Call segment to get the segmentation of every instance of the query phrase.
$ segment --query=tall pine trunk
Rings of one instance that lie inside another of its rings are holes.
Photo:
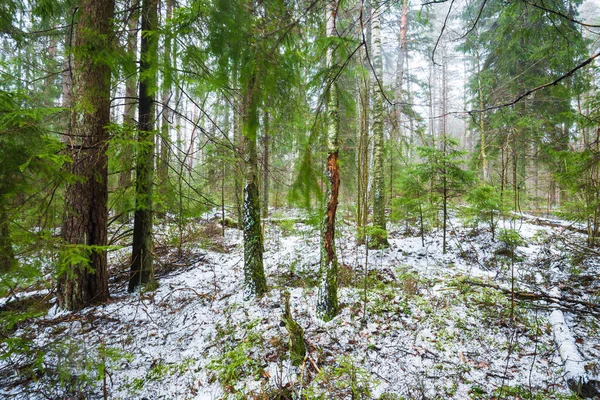
[[[61,254],[61,265],[58,281],[58,304],[62,309],[77,310],[95,303],[105,302],[109,297],[107,273],[107,256],[106,252],[108,212],[107,208],[108,186],[107,150],[109,135],[106,127],[110,121],[110,89],[111,69],[104,59],[96,56],[111,47],[112,20],[114,15],[114,0],[80,0],[79,5],[79,16],[75,37],[72,70],[72,109],[70,134],[72,139],[70,149],[73,161],[69,172],[79,177],[77,181],[68,185],[65,195],[66,201],[62,237],[66,245]]]
[[[377,76],[374,80],[373,119],[373,160],[374,164],[373,181],[374,198],[373,209],[373,225],[377,228],[377,232],[370,238],[369,245],[373,248],[384,248],[389,246],[387,238],[385,211],[385,190],[384,167],[384,126],[383,103],[384,99],[381,87],[383,83],[382,49],[381,40],[381,18],[380,14],[375,14],[373,21],[372,43],[374,72]]]
[[[153,188],[154,158],[154,130],[155,108],[154,97],[156,93],[156,75],[158,39],[156,33],[158,26],[158,0],[142,0],[142,33],[140,61],[139,108],[138,150],[136,160],[136,208],[134,218],[134,225],[131,268],[129,291],[134,291],[137,287],[146,285],[154,279],[153,272],[153,249],[152,240],[153,206],[152,202]]]
[[[338,96],[338,84],[334,81],[330,83],[327,98],[328,113],[327,118],[327,150],[328,154],[326,176],[327,176],[326,185],[327,201],[324,219],[322,223],[322,230],[320,262],[320,268],[321,282],[319,287],[316,309],[318,317],[326,321],[333,319],[337,314],[339,309],[338,298],[338,263],[335,245],[335,224],[340,182],[339,159],[339,136],[340,122]],[[336,4],[333,0],[326,5],[326,35],[332,38],[335,34]],[[330,77],[335,75],[331,73],[334,67],[332,46],[327,51],[326,60],[327,66],[330,70]]]
[[[258,173],[257,141],[258,121],[259,90],[257,73],[253,72],[247,82],[243,99],[244,106],[242,115],[243,123],[243,133],[245,156],[245,176],[243,221],[245,298],[260,296],[267,291],[267,286],[263,263],[263,238],[260,215],[261,215]]]

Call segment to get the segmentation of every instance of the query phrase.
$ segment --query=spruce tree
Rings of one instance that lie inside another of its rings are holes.
[[[154,280],[152,232],[153,220],[153,204],[152,200],[153,190],[154,162],[155,97],[157,88],[156,81],[158,41],[157,33],[158,23],[158,0],[143,0],[141,12],[142,16],[142,34],[140,60],[139,107],[138,146],[136,160],[136,207],[135,211],[131,266],[131,273],[129,283],[129,291],[134,291],[137,287],[146,285]]]

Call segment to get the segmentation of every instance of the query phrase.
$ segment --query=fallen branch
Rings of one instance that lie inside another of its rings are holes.
[[[549,294],[529,292],[517,291],[514,294],[514,298],[522,300],[537,301],[544,301],[559,305],[566,309],[570,309],[573,305],[577,305],[585,307],[594,315],[600,316],[600,305],[590,302],[571,298],[562,296],[557,297]],[[490,288],[501,292],[508,295],[512,294],[511,289],[506,289],[494,284],[489,284],[465,279],[460,282],[476,286]]]
[[[584,361],[579,352],[576,345],[575,340],[565,321],[563,311],[556,309],[551,313],[550,320],[554,338],[557,345],[560,356],[564,364],[564,377],[570,389],[578,395],[585,398],[593,398],[600,394],[600,382],[592,379],[588,375],[584,367]],[[560,297],[560,292],[558,288],[553,289],[553,297]]]

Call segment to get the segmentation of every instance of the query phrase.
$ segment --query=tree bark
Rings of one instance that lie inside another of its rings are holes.
[[[0,273],[5,273],[9,271],[16,265],[16,261],[14,255],[14,251],[12,245],[12,241],[10,235],[8,212],[4,209],[4,205],[0,204]]]
[[[366,50],[362,47],[359,52],[361,64],[365,70],[360,75],[359,89],[358,91],[360,116],[358,138],[357,163],[357,243],[361,245],[366,243],[365,229],[367,225],[368,213],[369,160],[369,136],[370,104],[370,74],[368,70],[366,56]],[[364,10],[363,21],[366,21],[366,40],[370,42],[371,34],[371,8],[370,3],[366,3]]]
[[[108,212],[107,208],[108,190],[108,170],[106,153],[109,137],[106,127],[110,121],[110,89],[111,69],[104,59],[96,56],[111,47],[112,20],[114,15],[114,0],[80,0],[79,5],[79,15],[73,57],[71,135],[72,139],[70,149],[73,161],[68,172],[80,178],[67,186],[65,195],[66,201],[62,237],[67,246],[62,250],[58,283],[58,304],[62,309],[77,310],[95,303],[105,302],[109,297],[107,273],[107,256],[106,252]]]
[[[340,180],[339,161],[339,136],[340,122],[338,98],[338,85],[334,80],[330,85],[328,93],[327,138],[327,153],[328,151],[326,188],[327,194],[327,202],[324,219],[322,225],[322,238],[320,260],[320,267],[321,283],[319,288],[316,309],[318,317],[326,321],[333,319],[337,314],[339,309],[337,289],[338,283],[338,263],[335,246],[335,221],[338,202]],[[335,33],[336,5],[335,1],[330,1],[326,7],[326,33],[328,37],[333,37]],[[332,47],[328,47],[326,57],[327,68],[333,69],[334,65]]]
[[[263,168],[262,170],[263,174],[262,187],[263,185],[262,196],[262,218],[267,218],[269,210],[268,203],[269,205],[269,157],[270,147],[269,124],[269,112],[265,110],[263,117],[263,162]]]
[[[170,33],[168,31],[164,39],[163,62],[163,82],[162,101],[163,105],[161,115],[160,160],[158,170],[159,185],[163,192],[166,190],[166,185],[168,181],[170,129],[171,124],[170,117],[171,115],[169,105],[169,101],[171,96],[172,82],[172,47]],[[172,16],[173,4],[173,0],[166,0],[166,20],[168,21]]]
[[[254,72],[246,84],[244,96],[243,125],[243,132],[245,156],[244,218],[243,225],[244,247],[244,262],[245,298],[260,296],[267,292],[267,287],[263,261],[263,238],[260,214],[261,214],[258,175],[257,136],[258,126],[258,111],[259,99],[258,74]]]
[[[377,76],[373,81],[374,85],[373,90],[374,94],[373,105],[373,160],[374,164],[373,181],[374,198],[373,207],[373,225],[378,231],[372,235],[369,242],[370,248],[384,248],[389,247],[387,236],[385,210],[385,190],[384,167],[384,136],[383,93],[381,87],[383,83],[382,47],[381,42],[381,16],[377,12],[373,19],[372,43],[374,72]]]
[[[244,222],[243,207],[243,189],[244,160],[243,156],[244,152],[244,143],[242,129],[242,108],[243,104],[238,98],[234,99],[233,124],[233,138],[235,151],[234,156],[236,160],[234,169],[234,193],[235,209],[239,228],[243,229]],[[236,72],[233,77],[234,84],[238,85],[238,77]]]
[[[142,36],[140,58],[139,115],[138,150],[136,161],[136,208],[134,218],[134,225],[131,268],[129,291],[133,291],[140,286],[144,286],[154,280],[153,261],[152,227],[153,221],[153,206],[152,201],[154,165],[154,132],[156,81],[158,39],[155,32],[158,27],[158,0],[142,0]]]

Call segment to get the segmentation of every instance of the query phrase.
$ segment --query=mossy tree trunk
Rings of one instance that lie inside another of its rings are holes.
[[[266,280],[263,263],[263,237],[261,223],[261,213],[258,174],[257,135],[258,128],[259,82],[257,73],[253,72],[249,79],[247,80],[243,98],[244,103],[242,116],[243,122],[243,133],[245,156],[245,172],[243,236],[244,240],[244,263],[245,297],[249,298],[263,295],[267,290]]]
[[[155,106],[157,57],[158,39],[155,32],[158,27],[158,0],[142,0],[142,37],[140,58],[139,111],[138,151],[136,159],[136,208],[134,218],[134,225],[131,268],[129,291],[134,291],[137,287],[146,285],[154,280],[153,267],[153,248],[152,241],[153,207],[152,201],[153,189],[154,161],[154,122]]]
[[[373,181],[374,202],[373,203],[373,223],[376,230],[371,236],[369,244],[372,248],[384,248],[389,246],[387,238],[385,210],[385,190],[384,167],[384,126],[383,103],[384,99],[381,87],[383,83],[382,49],[381,40],[380,14],[376,13],[373,20],[372,45],[374,71],[378,78],[374,80],[373,119],[373,160],[374,164]]]
[[[291,314],[290,299],[290,294],[287,290],[282,293],[282,299],[284,310],[282,318],[289,335],[289,344],[290,360],[294,366],[300,366],[306,357],[306,348],[304,340],[304,332],[301,326],[293,318]]]
[[[338,263],[335,245],[335,224],[340,182],[339,160],[339,136],[340,122],[338,96],[338,84],[334,81],[330,85],[327,95],[327,105],[328,109],[327,122],[327,150],[328,154],[326,175],[327,179],[326,183],[327,201],[324,219],[322,223],[322,230],[320,262],[320,269],[321,281],[318,292],[317,311],[318,317],[326,321],[333,319],[337,314],[339,309],[338,298]],[[336,6],[335,2],[329,2],[326,7],[326,32],[328,37],[333,37],[335,33]],[[327,67],[333,70],[333,50],[330,46],[327,50]]]
[[[107,256],[105,247],[107,243],[107,228],[108,170],[106,153],[109,137],[106,127],[110,121],[110,91],[111,69],[105,58],[96,55],[109,51],[112,44],[112,22],[115,4],[114,0],[81,0],[73,50],[73,80],[71,129],[70,134],[72,138],[70,149],[73,161],[69,172],[81,178],[67,186],[65,194],[66,201],[62,237],[66,245],[61,254],[61,266],[58,279],[58,304],[62,309],[76,310],[108,300]]]

